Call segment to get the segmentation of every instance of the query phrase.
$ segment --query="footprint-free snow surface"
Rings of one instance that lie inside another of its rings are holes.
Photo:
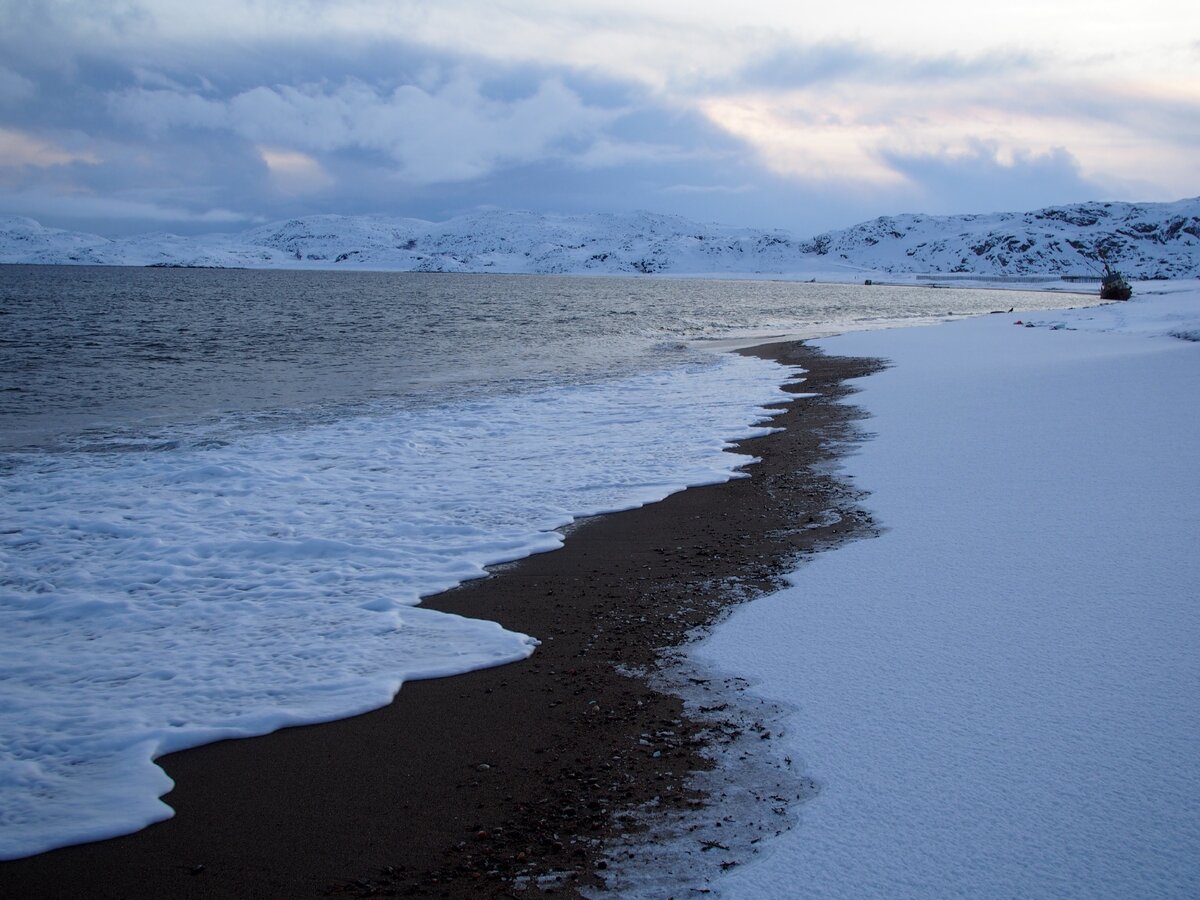
[[[700,658],[756,680],[760,693],[792,705],[785,750],[819,786],[819,795],[799,808],[799,825],[730,871],[717,887],[728,897],[1194,897],[1200,895],[1200,434],[1195,395],[1200,383],[1200,292],[1193,283],[1168,283],[1125,304],[1080,311],[998,316],[932,327],[848,335],[820,342],[831,353],[884,357],[893,367],[863,380],[853,402],[867,409],[870,439],[844,464],[885,533],[819,556],[794,574],[794,587],[741,608],[697,651]]]

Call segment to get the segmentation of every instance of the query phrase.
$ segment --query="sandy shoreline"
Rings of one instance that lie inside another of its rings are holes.
[[[681,492],[655,505],[580,522],[562,549],[502,567],[495,575],[425,600],[425,607],[493,620],[543,641],[528,661],[446,679],[407,683],[390,706],[364,716],[185,751],[159,760],[178,786],[166,798],[177,817],[132,835],[0,865],[0,891],[11,897],[206,897],[427,895],[458,896],[502,895],[546,872],[567,873],[557,892],[571,894],[573,884],[594,884],[604,848],[623,829],[624,814],[656,799],[667,808],[699,804],[683,785],[687,770],[702,767],[703,724],[686,718],[680,701],[623,672],[654,667],[660,649],[678,644],[690,629],[711,622],[731,600],[730,582],[743,594],[773,589],[799,556],[873,528],[850,488],[827,475],[825,466],[855,434],[855,409],[835,401],[851,392],[844,380],[874,371],[875,361],[826,357],[799,343],[758,347],[753,353],[803,365],[809,374],[791,390],[802,393],[776,421],[785,431],[744,442],[742,451],[762,458],[746,479]]]

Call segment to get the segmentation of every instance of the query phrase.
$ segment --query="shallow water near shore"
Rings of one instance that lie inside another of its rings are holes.
[[[727,480],[744,460],[722,452],[730,440],[762,433],[788,370],[774,363],[700,349],[718,340],[1020,306],[1046,306],[1047,295],[763,283],[284,272],[6,268],[0,269],[0,317],[4,330],[0,426],[6,519],[1,537],[0,620],[9,641],[0,746],[0,859],[130,831],[171,813],[157,798],[170,784],[151,759],[183,746],[352,714],[385,704],[405,679],[443,675],[522,658],[537,639],[414,606],[421,597],[485,573],[485,566],[559,546],[559,529],[577,517],[649,503],[686,486]]]

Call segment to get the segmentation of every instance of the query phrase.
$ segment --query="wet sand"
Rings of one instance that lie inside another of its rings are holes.
[[[165,798],[177,816],[132,835],[0,864],[0,894],[9,897],[162,898],[372,896],[572,896],[577,886],[596,885],[604,849],[629,821],[622,815],[654,799],[667,808],[704,803],[685,783],[686,772],[711,765],[699,752],[708,738],[704,724],[687,718],[678,699],[630,673],[654,670],[662,653],[748,596],[773,589],[804,555],[874,530],[853,489],[829,473],[830,462],[859,436],[854,407],[838,402],[853,390],[845,381],[877,370],[878,361],[827,357],[800,343],[779,343],[744,351],[805,366],[808,373],[788,390],[817,396],[792,399],[775,422],[784,431],[743,442],[737,451],[762,458],[746,470],[751,477],[680,492],[655,505],[577,523],[562,549],[497,568],[492,576],[424,600],[426,607],[499,622],[543,641],[532,657],[523,662],[449,678],[407,683],[388,707],[354,718],[195,748],[158,760],[177,785]]]

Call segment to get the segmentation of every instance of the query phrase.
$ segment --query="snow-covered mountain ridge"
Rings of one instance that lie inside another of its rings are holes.
[[[922,215],[884,217],[802,241],[786,232],[697,223],[681,217],[644,212],[566,216],[514,211],[486,211],[438,223],[399,217],[315,215],[273,223],[238,233],[183,237],[167,233],[115,239],[48,228],[28,218],[0,217],[0,263],[198,266],[273,268],[337,268],[438,272],[617,274],[819,275],[850,279],[873,273],[923,273],[1050,276],[1096,274],[1098,253],[1134,279],[1200,277],[1200,197],[1170,203],[1084,203],[1029,212],[935,217]]]
[[[805,251],[887,273],[983,273],[1003,275],[1062,275],[1095,273],[1100,255],[1129,276],[1142,279],[1200,276],[1200,197],[1170,203],[1144,203],[1094,202],[1047,208],[1031,212],[937,217],[920,215],[882,217],[842,230],[822,234],[803,245]]]

